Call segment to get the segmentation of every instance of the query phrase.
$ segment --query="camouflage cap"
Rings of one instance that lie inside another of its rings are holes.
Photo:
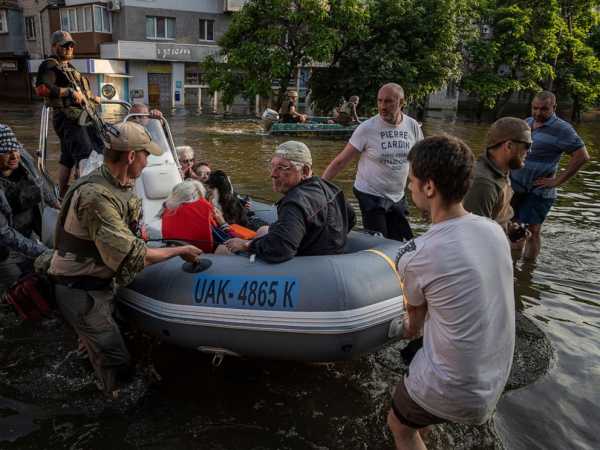
[[[57,44],[61,46],[67,43],[71,43],[75,44],[75,42],[72,37],[70,33],[62,30],[57,30],[52,34],[51,39],[51,45],[53,45]]]
[[[161,149],[152,139],[148,131],[142,125],[129,121],[128,122],[117,124],[115,127],[119,133],[118,137],[111,134],[110,141],[110,149],[116,151],[121,151],[125,152],[132,151],[140,151],[144,150],[153,155],[159,156],[163,153]]]
[[[279,145],[275,151],[275,155],[279,156],[293,162],[296,162],[312,166],[312,158],[311,153],[309,149],[304,143],[296,141],[288,141]]]
[[[486,150],[495,147],[504,142],[509,140],[517,142],[532,144],[531,130],[527,122],[521,119],[513,117],[503,117],[494,122],[488,131],[486,139]]]

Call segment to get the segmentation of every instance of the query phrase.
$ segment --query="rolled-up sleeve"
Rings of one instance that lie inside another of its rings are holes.
[[[78,218],[83,226],[88,230],[89,236],[95,243],[104,264],[116,273],[117,282],[122,283],[131,281],[135,275],[143,269],[146,252],[146,247],[144,241],[136,236],[123,218],[116,202],[108,193],[91,184],[83,186],[76,207]]]

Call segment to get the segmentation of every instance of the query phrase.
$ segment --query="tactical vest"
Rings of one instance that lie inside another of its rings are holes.
[[[71,205],[73,194],[82,186],[86,184],[95,184],[115,201],[120,215],[125,221],[130,229],[135,235],[140,236],[139,228],[141,219],[141,201],[135,194],[132,189],[124,190],[116,187],[101,174],[102,167],[87,175],[77,180],[73,186],[69,189],[64,198],[56,226],[54,247],[60,256],[64,256],[67,252],[76,255],[78,262],[87,259],[92,259],[99,264],[103,264],[101,256],[93,240],[80,238],[64,230],[64,224]]]
[[[48,61],[53,61],[56,65],[56,69],[62,72],[69,81],[72,88],[79,87],[84,94],[89,98],[91,97],[91,89],[88,80],[80,74],[80,72],[67,62],[61,62],[54,58],[48,58]],[[55,109],[62,111],[70,120],[78,120],[84,110],[81,107],[73,104],[71,98],[67,97],[51,98],[46,96],[45,101],[46,105],[50,106]]]

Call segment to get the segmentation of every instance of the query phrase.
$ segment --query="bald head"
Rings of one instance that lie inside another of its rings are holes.
[[[146,114],[150,113],[148,108],[145,104],[141,103],[134,103],[131,108],[130,111],[131,114]]]
[[[387,83],[380,88],[378,93],[377,100],[378,111],[381,118],[386,122],[395,125],[399,124],[402,119],[402,108],[405,104],[403,87],[395,83]]]

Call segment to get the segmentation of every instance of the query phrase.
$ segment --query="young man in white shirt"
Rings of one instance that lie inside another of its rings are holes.
[[[398,240],[412,239],[412,233],[407,217],[407,206],[404,194],[408,171],[407,155],[412,146],[423,138],[419,123],[402,112],[402,108],[405,104],[404,91],[397,83],[387,83],[379,89],[377,100],[379,114],[360,124],[356,129],[343,151],[338,154],[325,170],[322,179],[331,180],[353,160],[359,157],[358,168],[354,185],[354,193],[359,202],[364,229],[380,232],[386,237]]]
[[[415,145],[409,153],[409,187],[415,207],[431,216],[432,225],[426,233],[409,242],[400,249],[396,260],[406,298],[408,319],[405,325],[405,338],[414,338],[423,331],[423,347],[417,351],[409,366],[407,374],[396,388],[388,418],[388,425],[393,433],[397,449],[425,449],[418,431],[430,425],[445,422],[481,424],[491,417],[509,375],[514,350],[515,332],[515,311],[513,287],[513,271],[509,245],[502,228],[490,219],[468,213],[462,206],[462,200],[471,183],[474,158],[468,146],[459,139],[447,136],[433,136]]]

